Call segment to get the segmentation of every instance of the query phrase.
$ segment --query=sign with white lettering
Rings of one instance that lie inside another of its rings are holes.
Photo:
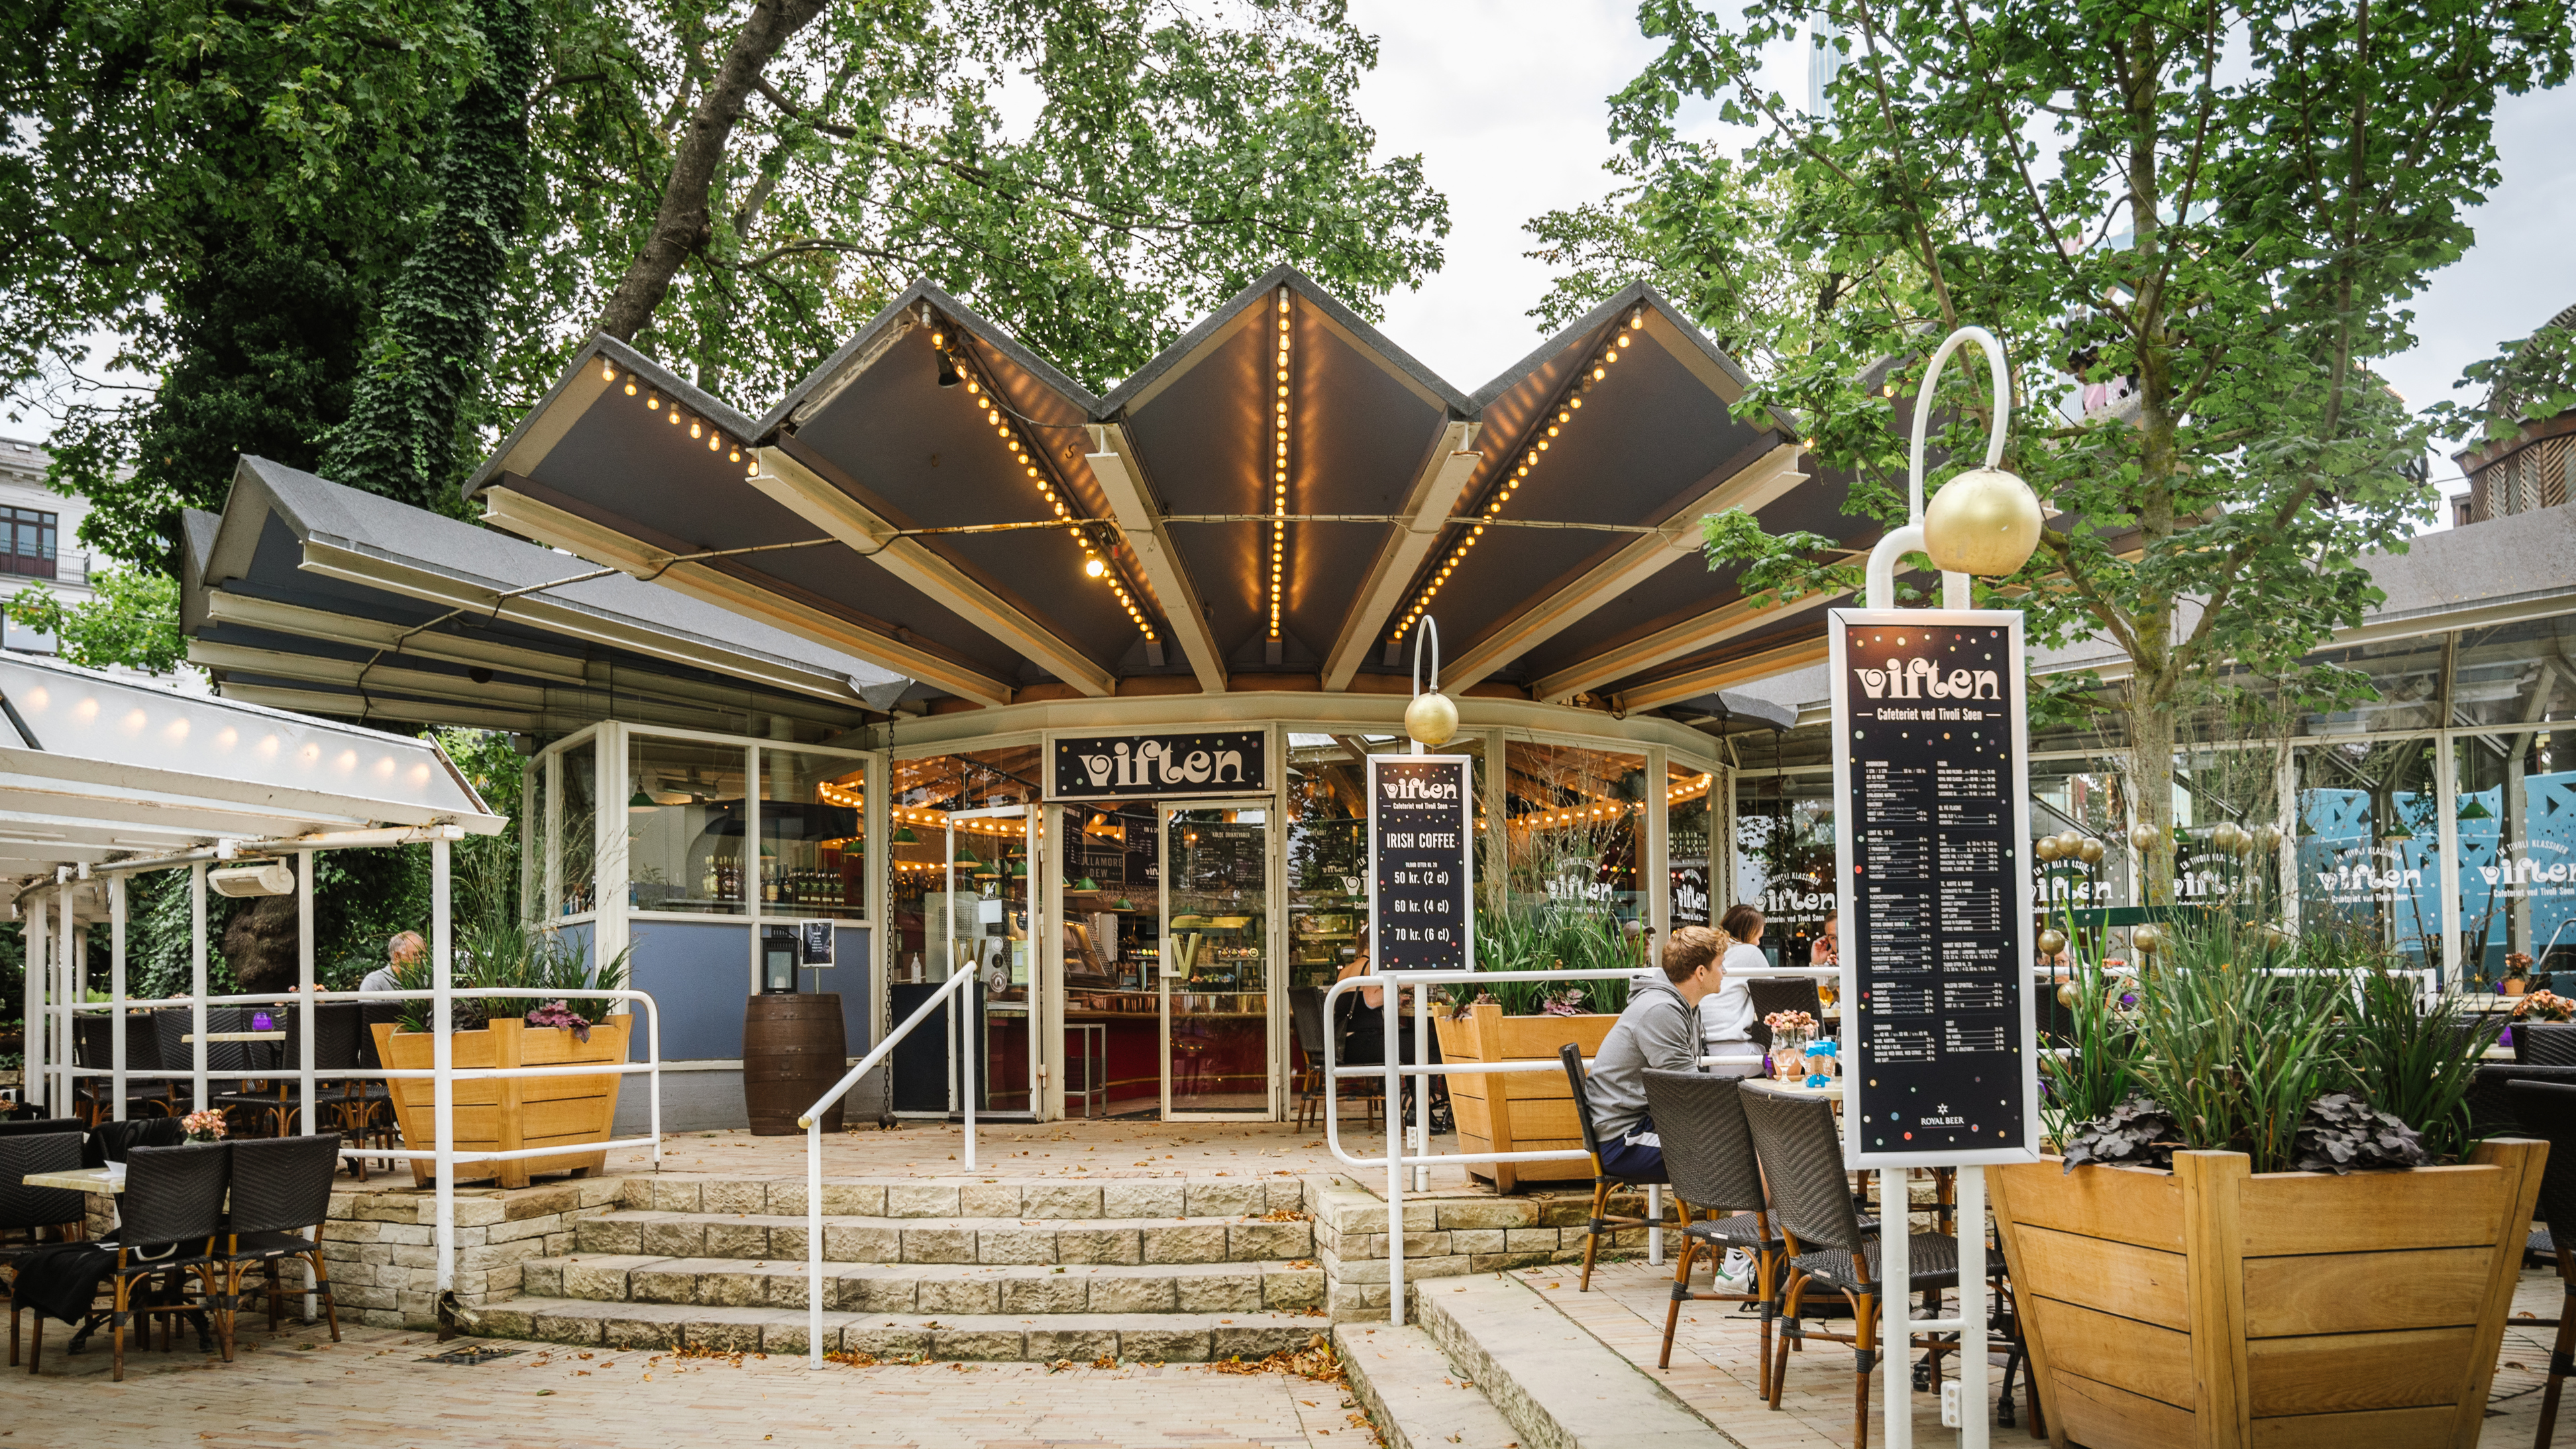
[[[1431,755],[1371,756],[1367,762],[1372,970],[1473,970],[1473,758]]]
[[[1056,738],[1048,752],[1047,798],[1059,800],[1248,795],[1268,792],[1265,765],[1266,731],[1257,730]]]
[[[835,923],[827,919],[811,919],[797,921],[797,935],[800,966],[807,968],[826,968],[835,966]]]
[[[2037,1160],[2039,1124],[2031,963],[2034,959],[2022,618],[2020,611],[1839,610],[1830,619],[1836,815],[1844,1025],[1846,1162],[1850,1166],[1978,1164]]]

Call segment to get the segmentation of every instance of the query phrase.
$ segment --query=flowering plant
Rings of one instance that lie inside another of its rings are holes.
[[[1578,984],[1558,993],[1543,993],[1540,999],[1542,1013],[1547,1015],[1570,1016],[1590,1014],[1593,1010],[1588,993]]]
[[[2576,1001],[2544,990],[2523,996],[2513,1008],[2513,1015],[2520,1017],[2527,1015],[2540,1020],[2552,1022],[2565,1022],[2576,1016]]]
[[[1802,1010],[1791,1010],[1770,1013],[1764,1017],[1764,1024],[1776,1033],[1790,1032],[1811,1036],[1817,1024],[1812,1016]]]
[[[194,1142],[211,1142],[225,1138],[227,1127],[225,1116],[219,1111],[210,1109],[190,1113],[183,1120],[183,1129],[187,1140]]]
[[[525,1017],[526,1024],[533,1027],[559,1027],[572,1029],[577,1041],[588,1042],[591,1024],[588,1020],[570,1009],[568,1002],[560,1000],[546,1003],[527,1013]]]

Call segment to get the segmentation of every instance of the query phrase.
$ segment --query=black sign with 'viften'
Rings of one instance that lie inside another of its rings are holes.
[[[1368,760],[1371,947],[1375,970],[1473,970],[1472,759],[1467,756],[1418,756],[1371,756]]]
[[[1847,1161],[1850,1165],[1956,1165],[2033,1160],[2037,1146],[2037,1074],[2033,1023],[2030,877],[2023,857],[2029,837],[2021,621],[2018,611],[1835,610],[1831,620],[1838,862],[1841,890]]]

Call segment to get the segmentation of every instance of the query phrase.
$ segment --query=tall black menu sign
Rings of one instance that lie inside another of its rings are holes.
[[[1834,610],[1831,619],[1836,794],[1846,1051],[1845,1154],[1850,1166],[1972,1164],[2036,1160],[2038,1131],[2029,872],[2022,856],[2029,838],[2022,616],[2018,611]]]
[[[1371,756],[1367,761],[1371,944],[1374,970],[1473,970],[1472,757],[1463,756]]]

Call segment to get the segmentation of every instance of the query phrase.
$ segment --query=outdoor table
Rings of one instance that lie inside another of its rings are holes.
[[[282,1030],[267,1031],[248,1031],[212,1032],[205,1034],[202,1039],[209,1043],[283,1042],[288,1034]],[[182,1043],[193,1043],[201,1039],[197,1033],[186,1033],[181,1036]]]
[[[124,1164],[112,1164],[106,1167],[26,1174],[23,1180],[24,1185],[77,1191],[97,1195],[114,1195],[123,1193],[125,1182]]]

